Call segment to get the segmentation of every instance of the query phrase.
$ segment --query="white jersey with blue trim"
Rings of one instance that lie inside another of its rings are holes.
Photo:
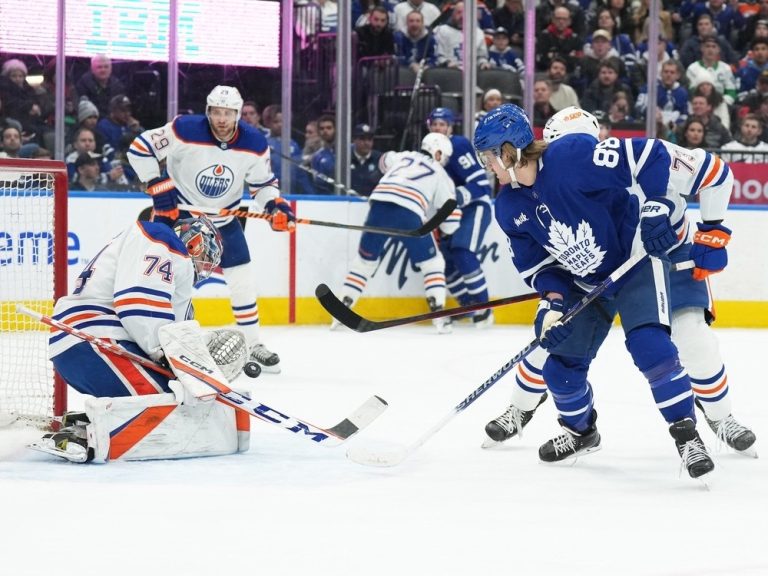
[[[158,331],[162,325],[191,318],[192,314],[191,300],[194,280],[194,265],[183,244],[173,230],[163,224],[147,222],[136,222],[106,245],[85,268],[79,276],[73,293],[59,299],[54,308],[53,318],[100,338],[135,341],[148,355],[156,355],[160,350]],[[54,357],[83,340],[53,328],[49,343],[49,356]]]
[[[419,215],[423,222],[449,199],[456,199],[456,189],[453,181],[442,166],[428,155],[420,152],[408,151],[397,153],[386,153],[380,161],[380,165],[386,171],[370,195],[370,200],[397,204]],[[441,225],[441,229],[447,234],[454,233],[461,218],[461,210],[457,208]]]
[[[206,115],[189,115],[178,117],[162,127],[145,131],[134,139],[128,151],[128,159],[141,181],[146,182],[161,175],[160,162],[165,160],[168,174],[172,179],[179,193],[179,202],[209,208],[232,208],[238,206],[242,199],[244,182],[248,185],[250,194],[255,197],[262,206],[279,195],[276,178],[271,168],[270,151],[265,136],[254,128],[240,121],[232,139],[223,143],[214,137]],[[226,219],[213,219],[218,223],[223,223]]]

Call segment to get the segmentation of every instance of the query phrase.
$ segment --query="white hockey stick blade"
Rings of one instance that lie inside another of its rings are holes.
[[[409,455],[411,451],[405,447],[399,447],[395,449],[387,451],[379,451],[371,450],[364,446],[353,446],[348,449],[346,454],[348,459],[358,464],[375,467],[393,467],[398,465],[404,461]]]
[[[371,424],[375,420],[387,409],[388,405],[386,401],[378,396],[374,395],[367,400],[349,416],[327,431],[338,438],[345,440]]]

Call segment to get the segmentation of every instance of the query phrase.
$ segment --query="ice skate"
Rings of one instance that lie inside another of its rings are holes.
[[[536,410],[547,398],[546,391],[541,397],[536,407],[531,410],[521,410],[512,403],[503,414],[487,423],[485,430],[487,437],[482,444],[482,448],[489,448],[497,445],[519,434],[522,438],[522,430],[532,418]]]
[[[452,321],[451,317],[445,317],[441,318],[436,318],[432,320],[438,334],[448,334],[452,333]],[[429,307],[432,312],[443,310],[445,306],[437,305],[434,298],[431,297],[427,299]]]
[[[333,318],[330,328],[331,331],[334,331],[338,329],[343,326],[341,322],[337,319]],[[353,304],[353,299],[348,296],[344,296],[342,300],[343,304],[348,308],[351,308]]]
[[[251,347],[249,356],[250,360],[257,362],[261,367],[263,372],[277,374],[281,372],[279,356],[267,349],[265,345],[261,344],[256,344]]]
[[[685,467],[690,477],[696,479],[710,472],[714,469],[714,463],[708,453],[706,447],[703,443],[697,431],[693,419],[689,418],[672,423],[669,428],[670,433],[674,439],[679,454],[681,458],[681,468]]]
[[[757,458],[757,453],[753,445],[756,440],[755,434],[749,429],[741,424],[730,414],[721,420],[711,420],[706,414],[700,401],[696,399],[696,405],[704,414],[705,420],[717,437],[720,442],[723,442],[737,452],[746,456]]]
[[[494,323],[494,316],[491,309],[487,309],[476,313],[472,316],[472,322],[474,327],[478,329],[483,329],[492,326]]]
[[[88,448],[85,426],[79,425],[74,425],[63,428],[57,432],[46,434],[38,441],[28,445],[31,449],[60,457],[72,462],[79,463],[85,463],[93,459],[94,455],[93,450]]]
[[[563,423],[562,419],[557,419],[564,430],[564,433],[548,441],[539,448],[539,456],[541,461],[549,463],[559,462],[572,458],[576,458],[596,451],[601,449],[601,438],[595,426],[596,416],[596,412],[593,412],[590,428],[582,432],[578,432],[571,429]]]

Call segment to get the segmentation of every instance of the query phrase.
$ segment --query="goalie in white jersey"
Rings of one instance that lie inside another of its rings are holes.
[[[240,206],[243,193],[243,181],[247,184],[249,192],[272,217],[272,229],[291,232],[295,227],[295,217],[288,203],[282,199],[270,163],[270,151],[263,134],[240,120],[243,101],[236,87],[218,86],[208,95],[205,115],[180,116],[162,127],[146,131],[134,139],[128,152],[129,162],[141,180],[147,184],[147,192],[153,199],[154,220],[172,225],[179,216],[178,203],[213,209],[231,209]],[[212,219],[220,231],[224,248],[221,260],[223,273],[230,290],[232,310],[238,326],[245,334],[251,351],[251,359],[261,364],[265,371],[276,373],[280,371],[278,355],[268,350],[261,342],[259,336],[259,318],[253,266],[241,224],[234,217],[216,217]],[[166,172],[161,172],[161,161],[166,161]]]
[[[173,230],[161,223],[136,222],[108,243],[83,270],[72,293],[59,299],[54,308],[53,319],[139,356],[164,364],[164,359],[179,357],[178,350],[221,380],[232,380],[239,375],[247,359],[245,338],[239,331],[225,330],[203,333],[192,317],[191,298],[195,281],[208,277],[220,261],[222,246],[217,229],[206,217],[179,220]],[[70,386],[86,396],[85,412],[65,414],[63,430],[46,436],[31,447],[77,462],[92,460],[173,458],[231,453],[248,449],[249,420],[228,406],[215,401],[215,395],[185,374],[176,372],[176,380],[138,364],[124,356],[107,351],[62,329],[52,328],[48,350],[55,369]]]
[[[434,209],[441,206],[450,199],[456,199],[455,185],[444,169],[453,151],[451,141],[444,134],[430,133],[425,136],[421,144],[421,152],[412,151],[397,153],[390,152],[381,157],[381,170],[384,174],[370,196],[370,208],[365,225],[409,230],[420,227]],[[434,237],[430,235],[414,238],[398,238],[405,246],[411,261],[419,267],[423,275],[425,295],[432,311],[444,308],[446,296],[445,261],[437,247]],[[364,232],[361,237],[357,255],[345,279],[341,294],[343,302],[351,308],[359,298],[376,269],[387,236],[378,233]],[[461,210],[457,208],[440,226],[440,230],[448,236],[458,229],[461,218]],[[450,324],[445,318],[433,321],[439,333],[450,332]],[[332,330],[340,324],[334,320]]]

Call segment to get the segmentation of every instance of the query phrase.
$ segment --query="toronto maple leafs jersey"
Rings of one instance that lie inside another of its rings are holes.
[[[382,156],[380,165],[385,172],[371,194],[370,200],[397,204],[419,215],[423,222],[449,199],[457,199],[454,183],[440,164],[424,153],[411,151],[397,153],[390,152]],[[461,219],[461,210],[457,207],[453,212],[439,227],[446,234],[452,234],[457,228]]]
[[[460,204],[462,203],[462,196],[464,204],[474,201],[480,201],[490,204],[491,187],[487,174],[478,162],[474,148],[466,137],[453,134],[450,138],[453,148],[453,152],[446,167],[446,171],[455,184]]]
[[[194,278],[193,263],[185,247],[171,228],[163,224],[139,221],[117,236],[96,255],[78,277],[73,293],[59,299],[54,308],[55,319],[100,338],[135,341],[149,356],[160,352],[158,330],[163,324],[192,318],[191,302]],[[49,341],[49,356],[53,358],[83,340],[53,328]]]
[[[145,131],[134,139],[128,151],[128,159],[140,179],[145,182],[161,176],[160,162],[165,160],[168,174],[172,179],[178,191],[180,203],[210,208],[233,208],[241,203],[244,183],[262,206],[279,195],[276,178],[271,167],[269,147],[263,133],[239,120],[234,136],[229,142],[221,142],[214,137],[206,115],[189,115],[178,117],[162,127]],[[213,219],[218,225],[232,219],[230,218]]]
[[[540,292],[567,292],[572,275],[584,285],[594,285],[602,281],[629,257],[640,245],[638,224],[641,206],[646,199],[654,197],[668,197],[675,205],[671,220],[682,242],[685,231],[685,200],[669,188],[671,157],[664,144],[656,140],[611,138],[599,143],[591,136],[580,134],[566,135],[550,144],[540,160],[534,187],[504,188],[496,201],[496,219],[509,238],[513,254],[513,262],[526,282]]]

